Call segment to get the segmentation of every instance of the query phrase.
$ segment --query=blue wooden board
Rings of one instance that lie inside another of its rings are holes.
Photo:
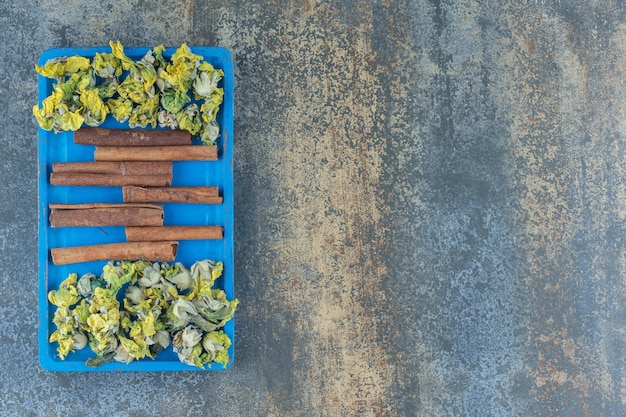
[[[162,352],[154,359],[144,359],[127,364],[109,363],[97,368],[87,367],[84,363],[87,358],[95,356],[89,347],[70,354],[62,361],[56,355],[56,345],[47,341],[55,327],[51,321],[55,308],[47,302],[47,291],[56,288],[71,273],[83,274],[89,272],[99,275],[106,261],[57,266],[53,264],[50,255],[51,248],[125,241],[124,227],[77,227],[51,228],[49,221],[49,203],[123,202],[121,187],[85,187],[51,186],[48,181],[53,162],[66,162],[93,161],[94,146],[73,144],[73,132],[52,133],[39,128],[38,135],[38,206],[39,228],[38,236],[39,290],[39,357],[42,368],[52,371],[89,371],[93,372],[146,371],[203,371],[199,368],[181,363],[171,347]],[[230,52],[223,48],[190,46],[193,53],[203,56],[204,60],[223,71],[225,75],[219,85],[224,89],[224,99],[217,117],[220,128],[220,135],[216,142],[218,149],[218,161],[174,161],[172,186],[217,186],[224,203],[220,205],[164,203],[164,225],[221,225],[225,231],[223,240],[180,241],[175,262],[180,262],[189,267],[196,261],[207,259],[224,262],[224,273],[215,285],[224,290],[229,300],[234,299],[234,258],[233,235],[234,210],[233,153],[233,101],[234,83],[233,64]],[[77,55],[92,58],[96,53],[110,52],[109,46],[83,49],[57,48],[44,51],[39,59],[39,66],[53,58]],[[39,76],[38,83],[39,105],[53,90],[54,80]],[[234,358],[234,318],[223,328],[233,342],[228,352],[232,360],[226,368],[230,367]],[[134,59],[140,59],[150,48],[125,48],[125,54]],[[110,117],[99,127],[106,128],[129,128]],[[213,364],[208,370],[226,369],[221,364]],[[176,49],[170,48],[163,53],[168,59]]]

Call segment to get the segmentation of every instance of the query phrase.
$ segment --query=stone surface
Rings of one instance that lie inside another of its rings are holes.
[[[626,416],[626,280],[626,167],[625,117],[626,11],[620,2],[590,1],[396,1],[210,2],[125,0],[114,2],[9,0],[0,4],[0,126],[0,260],[0,361],[1,367],[0,416],[348,416]],[[47,47],[103,45],[117,38],[125,45],[218,45],[231,49],[235,58],[236,293],[241,302],[236,319],[236,363],[230,371],[216,373],[70,374],[42,372],[37,363],[36,126],[30,112],[37,96],[35,61]]]

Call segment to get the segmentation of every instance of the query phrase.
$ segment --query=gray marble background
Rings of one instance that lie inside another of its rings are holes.
[[[455,416],[626,416],[626,222],[626,9],[621,1],[360,1],[151,1],[5,0],[0,2],[0,365],[0,416]],[[113,38],[128,46],[218,45],[232,50],[235,63],[236,294],[241,302],[236,319],[236,362],[231,370],[215,373],[71,374],[42,372],[37,359],[37,129],[31,110],[38,96],[34,66],[41,51],[50,47],[106,45]]]

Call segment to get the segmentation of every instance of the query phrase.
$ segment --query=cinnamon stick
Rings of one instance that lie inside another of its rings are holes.
[[[56,173],[90,173],[103,174],[126,175],[172,175],[172,163],[168,161],[153,161],[149,162],[133,161],[127,162],[121,161],[103,162],[77,162],[53,163],[52,167],[52,171]]]
[[[50,184],[54,185],[77,186],[125,186],[129,185],[152,186],[167,186],[171,184],[172,179],[172,175],[127,175],[96,173],[70,172],[54,172],[50,174]]]
[[[107,260],[118,260],[131,261],[140,260],[164,262],[170,262],[174,260],[176,256],[178,248],[178,242],[172,241],[164,241],[162,242],[128,242],[108,244],[96,244],[92,245],[57,248],[51,249],[51,254],[52,260],[55,265],[63,265],[83,262]]]
[[[77,144],[115,146],[162,146],[185,145],[191,145],[191,135],[188,131],[180,130],[146,130],[130,129],[132,130],[120,129],[86,128],[82,128],[74,132],[74,142]]]
[[[210,204],[222,204],[223,198],[218,195],[218,187],[214,186],[198,187],[154,187],[124,186],[122,190],[124,202],[131,203],[156,202],[169,203],[187,203]]]
[[[160,226],[163,224],[164,212],[162,206],[153,204],[108,204],[104,203],[82,204],[53,204],[49,204],[50,212],[49,220],[51,228],[63,227],[86,226]]]
[[[167,226],[145,227],[125,227],[126,241],[152,241],[175,240],[215,240],[223,238],[223,228],[220,226]]]
[[[106,146],[97,146],[94,155],[95,161],[174,161],[197,160],[217,160],[217,147],[214,145],[210,146],[206,145],[181,145],[179,146],[154,146],[138,148],[134,147]]]

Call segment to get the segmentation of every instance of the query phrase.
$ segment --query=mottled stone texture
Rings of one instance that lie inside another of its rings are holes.
[[[0,173],[0,316],[1,416],[454,416],[626,416],[626,141],[626,11],[621,2],[609,1],[278,1],[25,1],[0,3]],[[236,362],[231,370],[218,373],[132,374],[63,374],[44,372],[38,367],[36,345],[36,127],[29,110],[36,101],[36,76],[33,67],[40,52],[48,47],[101,45],[118,38],[126,45],[217,45],[229,48],[235,56],[236,293],[242,304],[236,319]]]

